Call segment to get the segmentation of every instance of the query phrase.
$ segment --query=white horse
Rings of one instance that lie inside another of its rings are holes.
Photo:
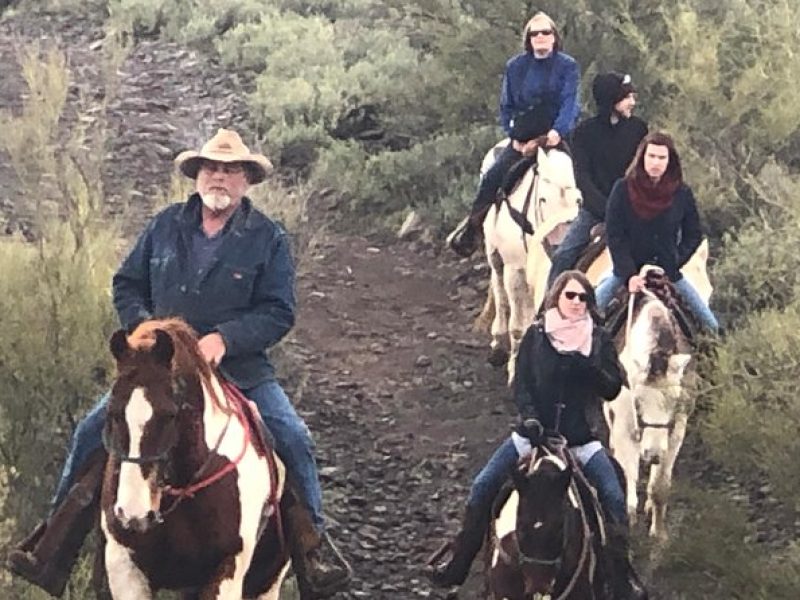
[[[610,429],[610,443],[613,454],[624,470],[627,482],[626,499],[628,512],[632,522],[636,520],[638,505],[637,486],[641,462],[650,469],[645,512],[651,514],[650,535],[662,539],[667,537],[665,518],[674,465],[685,436],[687,423],[694,406],[694,400],[685,390],[685,374],[692,358],[690,346],[673,313],[656,294],[646,289],[630,298],[625,332],[617,344],[620,349],[620,358],[627,372],[629,387],[623,389],[615,401],[604,405]],[[644,266],[640,273],[644,274],[654,267]]]
[[[576,185],[572,160],[566,153],[555,149],[545,151],[540,148],[537,152],[537,164],[527,171],[508,199],[499,206],[493,206],[488,212],[483,225],[486,253],[491,270],[490,288],[493,302],[497,308],[491,326],[491,346],[490,363],[499,365],[508,360],[508,384],[513,381],[517,352],[524,331],[533,320],[535,307],[526,278],[526,267],[533,236],[524,233],[519,223],[512,218],[507,204],[526,217],[535,232],[541,224],[576,212],[580,201],[580,193]],[[482,164],[483,173],[493,161],[498,149],[509,144],[507,139],[488,153]]]

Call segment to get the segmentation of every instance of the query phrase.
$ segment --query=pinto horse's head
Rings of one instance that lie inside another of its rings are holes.
[[[684,394],[682,389],[684,376],[692,355],[682,351],[681,333],[673,315],[660,299],[646,295],[637,306],[624,352],[626,356],[624,361],[636,407],[637,428],[640,435],[640,448],[642,459],[647,463],[658,463],[666,455],[671,434],[675,426],[676,416],[683,407]]]
[[[513,473],[513,480],[519,496],[516,520],[516,535],[519,548],[519,562],[525,584],[525,595],[550,594],[562,562],[562,557],[565,551],[567,502],[572,476],[571,468],[560,458],[552,454],[533,456],[530,463],[522,463],[521,468]]]
[[[178,419],[185,396],[183,380],[174,374],[173,363],[176,351],[175,341],[168,331],[154,328],[143,337],[135,338],[136,332],[129,338],[123,330],[117,331],[110,340],[110,349],[116,360],[118,374],[111,391],[104,434],[104,443],[112,458],[120,463],[113,515],[123,527],[143,532],[160,520],[161,491],[170,465],[170,456],[179,441]]]

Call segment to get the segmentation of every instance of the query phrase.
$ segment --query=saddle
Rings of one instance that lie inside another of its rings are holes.
[[[645,287],[655,295],[668,308],[675,318],[680,329],[690,343],[697,337],[700,330],[700,326],[694,314],[688,309],[672,283],[664,272],[659,269],[650,269],[645,272]],[[605,326],[612,338],[618,334],[626,322],[627,318],[627,309],[630,294],[625,286],[621,286],[608,306],[606,313]]]
[[[591,228],[589,244],[583,250],[577,260],[574,268],[584,273],[588,271],[589,268],[594,262],[603,252],[607,245],[606,231],[605,222],[600,222]]]

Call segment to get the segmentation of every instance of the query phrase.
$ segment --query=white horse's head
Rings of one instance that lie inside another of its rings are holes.
[[[572,158],[568,154],[560,150],[552,149],[546,151],[539,148],[537,152],[538,175],[537,192],[537,200],[540,205],[542,222],[555,215],[577,207],[581,200],[581,195],[576,183]]]
[[[664,458],[669,446],[669,437],[674,428],[677,414],[682,408],[682,389],[684,374],[692,356],[682,351],[682,334],[669,309],[656,296],[644,295],[634,312],[630,329],[622,355],[622,359],[627,371],[630,386],[635,402],[638,429],[641,435],[640,448],[642,459],[649,463],[658,462]]]

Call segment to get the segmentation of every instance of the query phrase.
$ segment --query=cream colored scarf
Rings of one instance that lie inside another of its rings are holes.
[[[592,336],[594,325],[593,319],[588,312],[581,318],[572,321],[563,317],[557,308],[551,308],[544,314],[544,330],[554,348],[560,353],[579,352],[585,356],[589,357],[592,347]]]

